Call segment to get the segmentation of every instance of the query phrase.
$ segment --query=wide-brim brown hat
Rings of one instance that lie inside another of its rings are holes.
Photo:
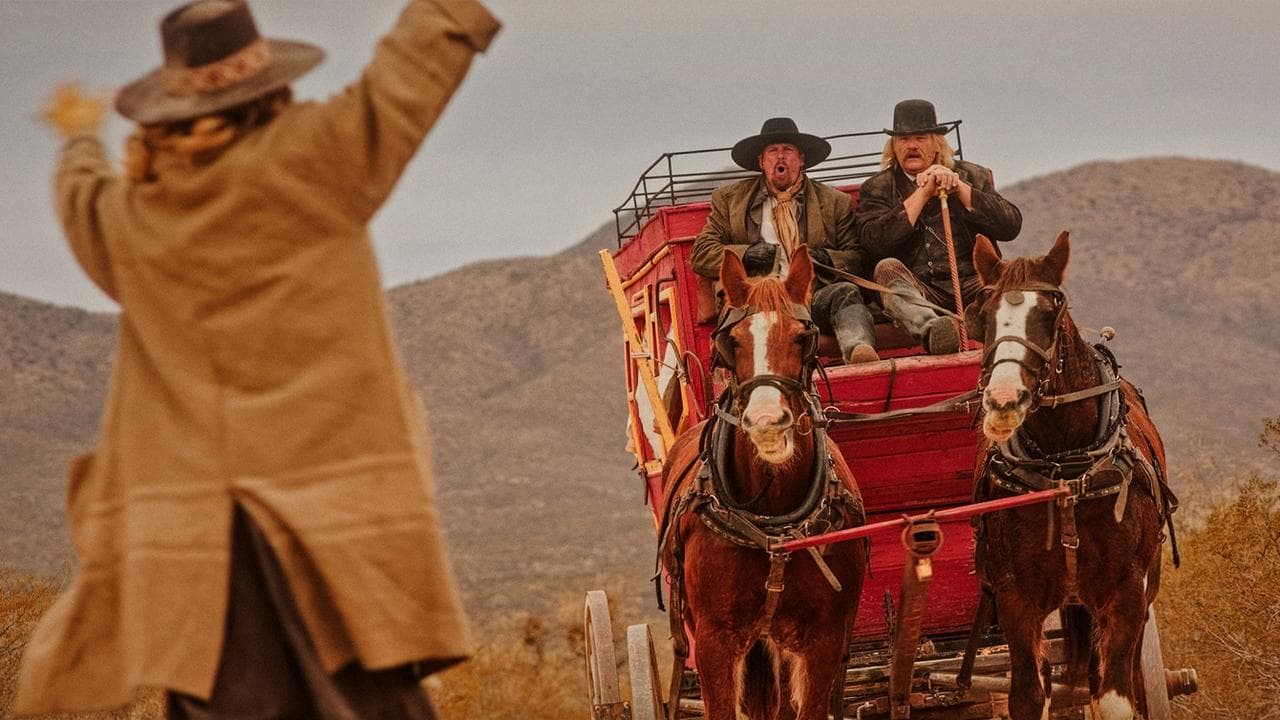
[[[825,140],[816,136],[799,132],[796,124],[791,118],[782,117],[768,119],[763,123],[760,133],[743,139],[734,145],[731,154],[733,161],[742,168],[755,171],[760,170],[759,156],[767,145],[778,143],[787,143],[795,145],[805,156],[805,169],[811,168],[827,159],[831,152],[831,145]]]
[[[946,134],[951,130],[950,126],[937,124],[935,107],[931,102],[921,99],[908,99],[895,104],[893,120],[893,129],[884,128],[884,133],[894,136],[929,134]]]
[[[140,124],[149,125],[187,120],[231,108],[283,88],[321,62],[325,51],[306,43],[261,37],[246,2],[242,0],[196,0],[178,8],[165,16],[160,25],[165,65],[125,86],[116,96],[115,107],[121,114]]]

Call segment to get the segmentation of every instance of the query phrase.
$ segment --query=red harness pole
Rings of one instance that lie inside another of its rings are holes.
[[[787,541],[777,545],[778,550],[791,551],[863,538],[884,530],[900,528],[916,522],[930,519],[938,521],[967,518],[990,512],[1047,502],[1068,494],[1070,490],[1064,487],[1050,489],[1011,497],[970,504],[914,516],[903,516],[899,518],[823,534]]]
[[[945,243],[948,255],[955,306],[959,321],[960,351],[969,350],[967,332],[964,321],[964,313],[960,282],[958,272],[958,263],[954,244],[948,205],[948,193],[944,190],[939,190],[939,197],[941,205]]]

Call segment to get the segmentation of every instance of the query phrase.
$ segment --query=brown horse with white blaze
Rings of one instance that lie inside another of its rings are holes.
[[[839,674],[866,570],[866,549],[862,543],[844,543],[818,553],[781,554],[777,542],[863,523],[862,503],[851,473],[833,442],[827,439],[811,381],[817,336],[807,311],[813,270],[808,254],[801,247],[783,281],[771,277],[749,280],[738,256],[726,251],[720,275],[729,308],[715,336],[719,362],[731,372],[729,387],[714,418],[683,433],[674,444],[665,467],[666,508],[660,556],[672,582],[672,620],[678,648],[686,624],[693,636],[706,720],[825,719]]]
[[[1053,505],[1027,507],[986,516],[980,531],[980,570],[995,596],[997,615],[1009,646],[1012,669],[1009,708],[1013,720],[1048,719],[1052,685],[1042,641],[1045,618],[1061,608],[1068,651],[1067,686],[1088,678],[1093,718],[1130,720],[1146,707],[1140,671],[1140,649],[1148,608],[1157,593],[1162,526],[1171,503],[1164,483],[1165,449],[1136,388],[1121,377],[1110,351],[1088,344],[1071,319],[1062,285],[1071,247],[1064,231],[1046,256],[1002,261],[988,240],[979,235],[973,263],[988,293],[968,316],[971,335],[985,342],[981,384],[984,440],[980,445],[976,480],[979,496],[998,497],[1062,486],[1071,492]]]

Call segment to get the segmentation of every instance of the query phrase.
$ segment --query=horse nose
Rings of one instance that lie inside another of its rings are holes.
[[[790,410],[785,407],[778,406],[776,407],[760,408],[748,413],[744,414],[743,421],[744,427],[748,429],[769,430],[786,429],[794,423],[794,417]]]
[[[1030,399],[1030,394],[1025,388],[1019,387],[1004,386],[988,389],[987,398],[990,404],[990,409],[999,411],[1015,409]]]

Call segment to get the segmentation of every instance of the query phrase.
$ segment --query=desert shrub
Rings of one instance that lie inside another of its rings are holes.
[[[1166,565],[1158,606],[1166,664],[1174,667],[1188,666],[1197,668],[1201,690],[1196,696],[1176,700],[1175,711],[1180,718],[1235,720],[1275,720],[1280,718],[1280,486],[1274,478],[1253,477],[1242,484],[1235,500],[1216,506],[1201,526],[1186,534],[1181,543],[1183,566],[1177,571]],[[1274,418],[1267,421],[1260,442],[1280,455],[1280,421]]]

